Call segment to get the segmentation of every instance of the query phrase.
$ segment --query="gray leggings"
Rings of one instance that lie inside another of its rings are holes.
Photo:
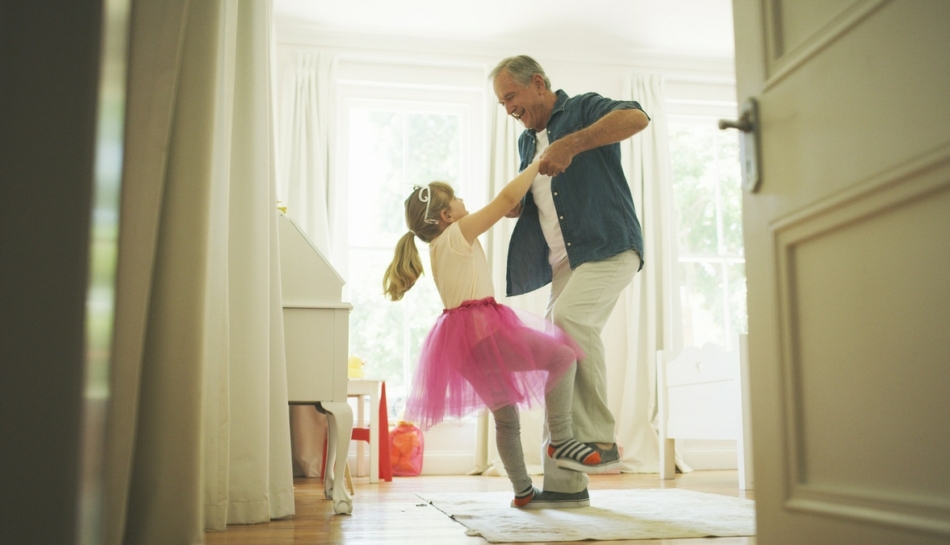
[[[497,448],[503,464],[516,494],[532,487],[532,481],[527,472],[520,435],[520,418],[517,406],[509,405],[492,411],[495,422]],[[545,397],[546,418],[552,442],[557,443],[573,438],[571,410],[576,363],[573,363]],[[573,359],[573,352],[568,348],[564,348]]]

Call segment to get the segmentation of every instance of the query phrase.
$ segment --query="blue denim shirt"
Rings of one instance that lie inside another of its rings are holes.
[[[575,156],[566,171],[552,178],[551,188],[571,269],[584,263],[601,260],[633,248],[641,255],[641,268],[644,255],[642,233],[629,187],[622,170],[619,142],[583,152]],[[523,201],[522,212],[511,235],[507,265],[507,296],[513,296],[530,292],[552,282],[552,270],[548,260],[549,250],[541,228],[538,209],[529,190]],[[557,90],[557,99],[546,127],[549,143],[589,126],[611,111],[621,109],[642,109],[636,101],[616,101],[591,93],[570,97],[562,90]],[[518,143],[522,170],[528,166],[535,155],[536,141],[535,130],[527,129],[521,135]]]

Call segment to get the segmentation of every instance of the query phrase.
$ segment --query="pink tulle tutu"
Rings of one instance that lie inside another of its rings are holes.
[[[438,319],[426,338],[407,401],[405,419],[427,429],[449,417],[463,417],[486,406],[492,410],[509,405],[531,406],[535,402],[543,403],[544,396],[573,362],[583,358],[583,352],[567,334],[549,322],[528,313],[520,313],[488,297],[477,301],[467,301],[457,308],[445,310]]]

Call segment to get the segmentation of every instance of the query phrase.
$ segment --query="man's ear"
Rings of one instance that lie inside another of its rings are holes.
[[[545,82],[543,77],[539,74],[534,74],[532,77],[532,84],[537,86],[538,90],[543,92],[546,88]]]

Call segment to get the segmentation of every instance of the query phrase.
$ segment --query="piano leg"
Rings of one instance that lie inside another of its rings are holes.
[[[328,499],[332,499],[334,506],[334,511],[338,514],[350,514],[352,510],[352,501],[345,484],[345,470],[353,423],[353,411],[347,402],[322,402],[317,406],[326,414],[328,423],[327,467],[325,473],[325,494]]]

